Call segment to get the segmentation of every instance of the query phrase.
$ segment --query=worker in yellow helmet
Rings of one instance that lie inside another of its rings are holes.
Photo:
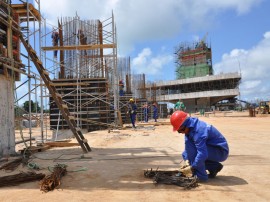
[[[137,107],[135,103],[133,98],[132,97],[129,101],[128,106],[128,111],[127,113],[129,114],[133,129],[134,128],[136,128],[135,124],[136,118],[136,113]]]

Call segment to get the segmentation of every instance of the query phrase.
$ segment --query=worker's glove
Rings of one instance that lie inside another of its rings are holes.
[[[188,177],[191,177],[193,173],[193,170],[191,166],[188,166],[182,169],[180,169],[180,172],[184,175]]]
[[[184,163],[185,164],[181,166],[180,169],[183,169],[189,166],[190,166],[189,160],[185,160]]]
[[[134,114],[134,110],[133,111],[132,109],[131,114]]]

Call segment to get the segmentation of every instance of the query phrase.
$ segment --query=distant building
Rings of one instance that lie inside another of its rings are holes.
[[[200,40],[202,41],[191,44],[193,45],[183,43],[176,48],[176,78],[179,79],[184,79],[189,78],[200,77],[209,75],[213,75],[212,60],[212,54],[211,47],[210,47],[206,44],[204,40]]]
[[[212,64],[212,51],[205,41],[205,36],[204,39],[191,45],[186,44],[182,44],[177,47],[175,52],[176,56],[176,76],[177,80],[165,81],[158,82],[153,85],[152,84],[146,85],[147,97],[151,97],[157,101],[161,101],[175,103],[180,99],[184,102],[187,112],[212,111],[210,110],[219,109],[218,103],[221,101],[227,101],[222,103],[228,103],[228,107],[225,109],[233,109],[236,100],[235,97],[239,95],[239,86],[241,79],[241,75],[238,73],[233,73],[214,75]]]

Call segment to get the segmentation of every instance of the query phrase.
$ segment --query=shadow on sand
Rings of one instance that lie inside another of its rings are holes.
[[[227,186],[244,185],[249,183],[245,180],[241,178],[234,176],[217,176],[217,177],[213,179],[209,179],[207,183],[208,184],[214,186]]]

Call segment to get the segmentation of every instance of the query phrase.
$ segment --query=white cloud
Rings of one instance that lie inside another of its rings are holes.
[[[230,52],[223,55],[222,61],[214,65],[215,73],[219,73],[223,72],[225,73],[230,72],[241,71],[242,77],[242,82],[240,86],[240,90],[243,97],[253,98],[252,96],[260,97],[263,99],[270,99],[270,56],[269,58],[270,52],[270,32],[266,32],[263,39],[255,46],[248,50],[239,49],[235,49]]]
[[[188,30],[201,31],[205,32],[210,30],[219,15],[229,10],[234,12],[240,15],[244,15],[265,0],[228,0],[224,1],[212,0],[123,0],[82,0],[78,1],[70,0],[47,0],[41,2],[42,13],[49,23],[56,25],[58,17],[73,17],[77,14],[83,19],[97,19],[104,20],[110,18],[113,10],[117,31],[118,53],[124,57],[131,54],[137,44],[149,43],[158,40],[162,40],[171,39],[179,35],[183,29]],[[240,49],[235,49],[228,53],[223,55],[222,61],[214,66],[216,73],[221,72],[233,72],[241,70],[242,76],[241,92],[246,96],[251,96],[254,88],[257,93],[263,96],[266,91],[270,88],[268,79],[269,77],[269,66],[270,62],[268,58],[270,54],[270,32],[266,32],[263,39],[254,47],[248,50]],[[132,61],[131,69],[136,73],[146,73],[149,75],[164,74],[166,65],[172,64],[173,58],[172,53],[165,54],[163,48],[159,47],[161,53],[154,52],[149,48],[143,49]],[[199,37],[194,36],[195,39]]]
[[[144,42],[151,40],[168,38],[176,36],[180,33],[184,26],[187,26],[187,29],[193,29],[198,30],[202,28],[206,30],[211,26],[214,19],[221,11],[229,10],[234,10],[239,14],[243,14],[249,11],[255,6],[261,2],[261,0],[228,0],[224,1],[210,0],[154,0],[91,0],[93,1],[85,0],[76,1],[72,0],[47,0],[41,2],[42,13],[49,23],[56,25],[58,18],[62,16],[65,17],[71,17],[75,16],[77,12],[82,19],[97,19],[104,20],[110,18],[113,10],[115,17],[115,22],[117,26],[118,44],[119,50],[127,54],[129,54],[133,49],[135,43]]]
[[[147,62],[148,57],[150,57],[152,53],[150,49],[151,48],[144,48],[141,53],[139,53],[137,57],[133,59],[132,64],[135,66],[141,66],[146,64]]]
[[[131,63],[132,71],[134,71],[134,73],[139,73],[137,74],[143,73],[147,73],[147,75],[158,75],[162,74],[163,68],[174,59],[173,58],[171,55],[166,55],[166,54],[154,56],[150,48],[144,48],[138,55],[138,56],[133,59]]]
[[[262,2],[262,0],[256,0],[258,1],[250,0],[236,0],[238,1],[232,0],[221,1],[211,0],[206,0],[202,1],[202,5],[203,3],[205,7],[208,7],[218,9],[234,9],[236,10],[238,14],[243,14],[249,11],[253,6]]]
[[[267,31],[264,35],[265,40],[266,39],[270,38],[270,30],[268,33]]]

